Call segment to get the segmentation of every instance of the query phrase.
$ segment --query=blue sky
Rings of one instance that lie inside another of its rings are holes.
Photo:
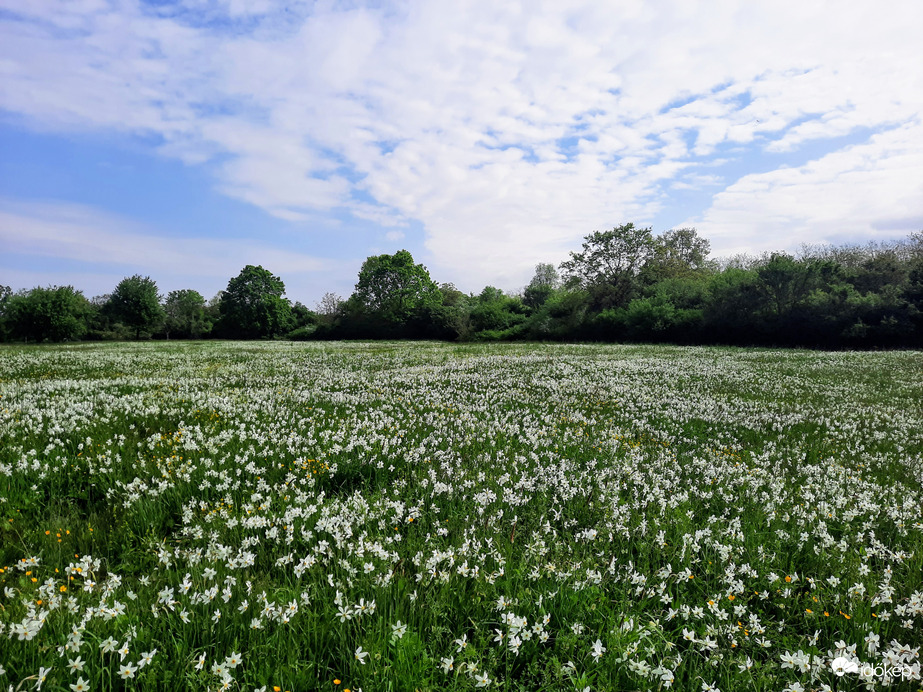
[[[561,262],[588,232],[632,221],[658,231],[694,225],[719,255],[797,249],[802,243],[861,242],[903,237],[923,226],[923,5],[896,0],[884,12],[864,3],[724,1],[512,2],[272,2],[268,0],[29,0],[0,0],[0,283],[16,288],[70,283],[90,296],[106,293],[125,275],[148,274],[166,291],[193,287],[210,298],[248,263],[261,264],[284,278],[290,298],[311,305],[329,290],[347,296],[366,256],[407,248],[435,278],[477,293],[486,283],[515,291],[527,283],[537,262]]]

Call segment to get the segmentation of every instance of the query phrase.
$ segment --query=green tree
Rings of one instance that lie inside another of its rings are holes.
[[[597,310],[623,306],[630,300],[638,285],[638,274],[653,250],[653,240],[650,228],[636,228],[631,222],[606,231],[596,231],[585,237],[581,252],[570,252],[571,259],[562,263],[561,267],[570,287],[582,286],[588,291]]]
[[[523,303],[533,310],[539,308],[560,285],[560,277],[554,265],[546,263],[539,263],[535,268],[535,272],[530,282],[523,292]]]
[[[709,260],[710,244],[708,240],[699,236],[695,228],[681,228],[667,231],[654,238],[648,259],[643,268],[645,283],[652,284],[665,279],[682,278],[704,273],[713,268]]]
[[[164,328],[167,338],[174,336],[181,338],[188,338],[199,339],[211,330],[211,322],[206,311],[206,300],[199,292],[189,289],[170,291],[164,303],[165,316]]]
[[[288,339],[295,340],[305,340],[311,338],[315,338],[317,330],[320,324],[319,319],[319,315],[300,302],[296,301],[291,309],[290,331],[286,335]]]
[[[859,267],[852,272],[851,283],[862,293],[882,293],[888,286],[903,287],[908,280],[909,266],[898,253],[896,247],[876,252],[863,261]]]
[[[9,296],[5,301],[4,319],[11,338],[38,341],[51,341],[55,342],[77,340],[84,336],[87,330],[87,321],[91,312],[91,306],[82,293],[71,286],[55,286],[47,288],[38,287]]]
[[[759,276],[752,270],[730,267],[712,277],[708,284],[703,315],[706,331],[706,339],[720,343],[744,343],[759,340],[765,333],[759,316],[764,301],[760,291]]]
[[[481,335],[475,337],[490,340],[514,338],[524,333],[523,324],[526,320],[527,308],[518,297],[505,295],[501,289],[487,285],[475,300],[470,313],[473,331]]]
[[[283,281],[261,266],[246,265],[238,276],[230,280],[220,300],[220,330],[223,335],[235,338],[266,338],[285,334],[291,327],[291,306],[288,300],[284,298],[285,288]]]
[[[821,286],[836,273],[836,267],[833,263],[816,260],[797,260],[784,253],[774,253],[766,263],[756,269],[759,280],[759,287],[766,301],[769,314],[778,319],[786,316],[806,299],[812,291]]]
[[[906,302],[908,315],[915,328],[915,333],[911,337],[918,345],[923,343],[923,257],[915,260],[911,267],[908,283],[903,294],[904,301]]]
[[[544,340],[549,339],[562,340],[579,338],[584,335],[583,330],[590,302],[589,294],[581,288],[571,289],[561,288],[552,291],[539,307],[533,310],[527,324],[528,338]]]
[[[205,310],[206,317],[212,326],[213,331],[219,328],[221,316],[221,301],[224,294],[224,290],[220,290],[217,294],[212,297],[207,303]]]
[[[116,319],[135,331],[135,338],[140,339],[142,332],[150,333],[159,328],[165,317],[164,311],[160,303],[160,298],[156,282],[149,277],[135,276],[124,278],[116,287],[109,299],[109,308]]]
[[[300,302],[296,301],[291,309],[292,318],[291,325],[293,329],[301,329],[318,325],[318,314]]]
[[[332,292],[326,292],[316,304],[315,312],[318,316],[319,323],[326,325],[332,325],[340,314],[341,316],[344,306],[344,299],[339,295]]]
[[[435,312],[435,330],[440,338],[456,340],[468,340],[472,330],[470,298],[451,283],[442,283],[439,287],[442,298],[442,304]]]
[[[442,294],[423,265],[414,263],[411,253],[406,250],[401,250],[392,255],[370,256],[362,265],[353,296],[353,304],[366,314],[393,325],[403,325],[418,316],[421,311],[441,305]]]
[[[0,285],[0,340],[6,340],[8,331],[7,316],[7,306],[12,295],[12,289],[8,286]]]

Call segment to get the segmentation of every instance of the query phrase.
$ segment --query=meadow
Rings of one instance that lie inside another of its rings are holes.
[[[822,352],[644,346],[181,342],[0,348],[0,687],[48,690],[518,690],[920,690],[923,638],[923,355],[919,352]]]

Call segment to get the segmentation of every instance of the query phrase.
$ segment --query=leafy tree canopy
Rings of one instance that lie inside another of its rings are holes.
[[[518,297],[506,295],[501,289],[491,286],[486,286],[475,301],[471,309],[471,317],[473,329],[478,332],[483,331],[503,331],[514,327],[524,322],[526,318],[526,307]]]
[[[653,239],[650,255],[644,268],[649,284],[662,280],[700,274],[713,267],[709,261],[710,244],[708,240],[699,236],[695,228],[682,228],[667,231]]]
[[[523,292],[523,301],[528,307],[535,309],[543,305],[560,284],[560,277],[554,265],[546,263],[541,263],[535,266],[535,272],[530,282]]]
[[[170,291],[164,304],[166,316],[164,329],[168,337],[174,335],[180,338],[200,338],[209,332],[211,328],[211,322],[206,311],[206,300],[199,292],[189,289]]]
[[[8,296],[5,301],[3,313],[5,324],[12,338],[36,341],[65,341],[81,339],[87,331],[87,323],[93,308],[81,292],[76,290],[71,286],[57,286],[45,288],[39,287]]]
[[[581,285],[589,291],[596,306],[603,309],[622,305],[628,301],[637,282],[637,275],[652,253],[654,242],[650,228],[636,228],[633,223],[627,223],[607,231],[596,231],[585,237],[581,252],[570,252],[571,259],[560,264],[570,286]]]
[[[224,335],[234,338],[265,338],[284,334],[291,326],[291,306],[288,300],[284,298],[285,289],[283,281],[261,266],[247,265],[238,276],[230,280],[220,300],[221,330]]]
[[[414,263],[411,253],[406,250],[401,250],[392,255],[384,254],[367,258],[360,271],[353,298],[364,311],[391,323],[406,323],[422,310],[440,305],[442,301],[442,294],[423,265]]]
[[[153,332],[159,327],[165,318],[165,314],[160,302],[160,298],[156,282],[149,277],[136,275],[123,279],[116,287],[109,299],[108,306],[113,315],[124,324],[135,331],[135,337],[140,338],[142,332]]]

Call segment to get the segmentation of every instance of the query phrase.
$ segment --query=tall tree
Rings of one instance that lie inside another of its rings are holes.
[[[437,306],[442,303],[442,294],[423,265],[414,263],[411,253],[406,250],[401,250],[392,255],[386,254],[367,258],[360,271],[353,296],[354,302],[365,312],[391,324],[405,324],[425,309]]]
[[[639,271],[650,256],[653,246],[651,228],[636,228],[633,223],[627,223],[607,231],[596,231],[585,237],[581,252],[570,252],[571,259],[562,263],[561,268],[571,286],[583,286],[590,294],[596,308],[601,309],[623,306],[629,301],[637,285]]]
[[[523,302],[532,309],[536,309],[543,304],[560,284],[560,277],[554,265],[546,263],[538,263],[535,268],[535,272],[530,282],[523,291]]]
[[[836,264],[815,260],[800,261],[785,253],[773,253],[767,262],[755,270],[759,280],[758,286],[766,302],[769,314],[776,318],[784,317],[807,298],[811,291],[820,286],[824,279],[833,274]]]
[[[91,306],[82,293],[71,286],[55,286],[46,288],[38,287],[28,291],[22,291],[7,298],[3,311],[5,323],[11,337],[36,341],[67,341],[80,339],[87,332],[87,321],[91,312]]]
[[[170,291],[163,306],[166,314],[164,329],[168,338],[173,335],[183,338],[199,339],[211,330],[211,323],[206,312],[206,300],[199,292],[189,289]]]
[[[644,267],[646,283],[652,283],[671,278],[683,278],[702,273],[711,268],[708,258],[710,250],[710,244],[708,240],[699,236],[695,228],[681,228],[667,231],[653,239],[650,256]]]
[[[0,340],[5,340],[8,332],[7,313],[7,306],[12,295],[12,289],[8,286],[0,285]]]
[[[113,315],[120,321],[128,327],[135,330],[135,337],[140,339],[142,332],[154,332],[164,320],[165,314],[160,302],[160,298],[156,282],[149,277],[135,276],[124,278],[116,287],[109,299],[109,307]]]
[[[315,312],[320,316],[322,323],[329,325],[333,323],[338,315],[342,312],[344,304],[343,298],[338,294],[331,292],[326,292],[321,299],[316,304],[316,308]]]
[[[475,332],[507,332],[502,338],[511,338],[517,334],[514,330],[525,322],[527,309],[519,297],[505,295],[501,289],[487,285],[473,302],[471,309],[471,318],[472,326]]]
[[[291,326],[291,306],[288,300],[284,298],[285,288],[283,281],[261,266],[247,265],[238,276],[230,280],[227,287],[220,300],[220,330],[224,335],[234,338],[265,338],[285,334]]]

